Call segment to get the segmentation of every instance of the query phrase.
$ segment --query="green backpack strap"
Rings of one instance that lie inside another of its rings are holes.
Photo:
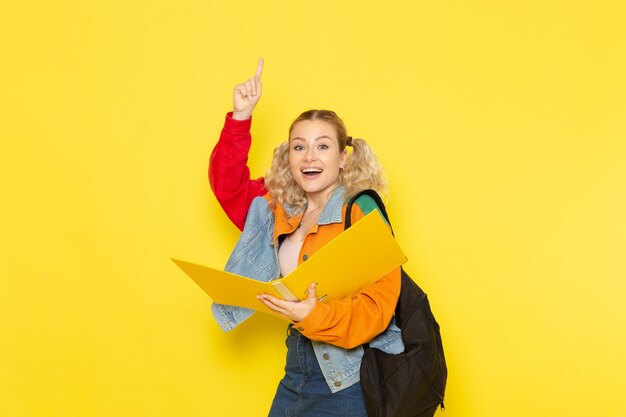
[[[344,230],[349,228],[352,224],[351,213],[352,208],[355,202],[360,207],[364,214],[368,214],[376,209],[385,220],[391,229],[391,224],[384,204],[379,194],[375,190],[367,189],[360,192],[351,198],[347,204],[346,213],[344,224]]]

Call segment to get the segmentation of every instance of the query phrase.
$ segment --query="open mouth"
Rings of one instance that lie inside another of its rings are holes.
[[[302,174],[307,177],[313,177],[317,175],[322,173],[324,171],[320,168],[310,167],[308,167],[301,170]]]

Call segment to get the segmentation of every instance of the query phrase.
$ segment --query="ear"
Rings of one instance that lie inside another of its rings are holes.
[[[347,157],[347,149],[345,149],[341,152],[340,159],[340,167],[344,168],[346,163]]]

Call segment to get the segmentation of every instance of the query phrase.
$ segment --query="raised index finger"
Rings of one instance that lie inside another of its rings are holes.
[[[260,57],[258,62],[257,69],[255,75],[255,76],[260,78],[261,75],[263,70],[264,60],[262,57]]]

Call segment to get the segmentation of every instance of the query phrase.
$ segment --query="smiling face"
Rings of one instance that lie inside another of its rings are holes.
[[[296,182],[304,191],[307,199],[318,199],[325,203],[339,182],[339,173],[346,161],[346,150],[340,150],[340,145],[335,128],[327,122],[319,119],[315,120],[302,120],[294,124],[291,130],[289,141],[289,164],[291,173]]]

